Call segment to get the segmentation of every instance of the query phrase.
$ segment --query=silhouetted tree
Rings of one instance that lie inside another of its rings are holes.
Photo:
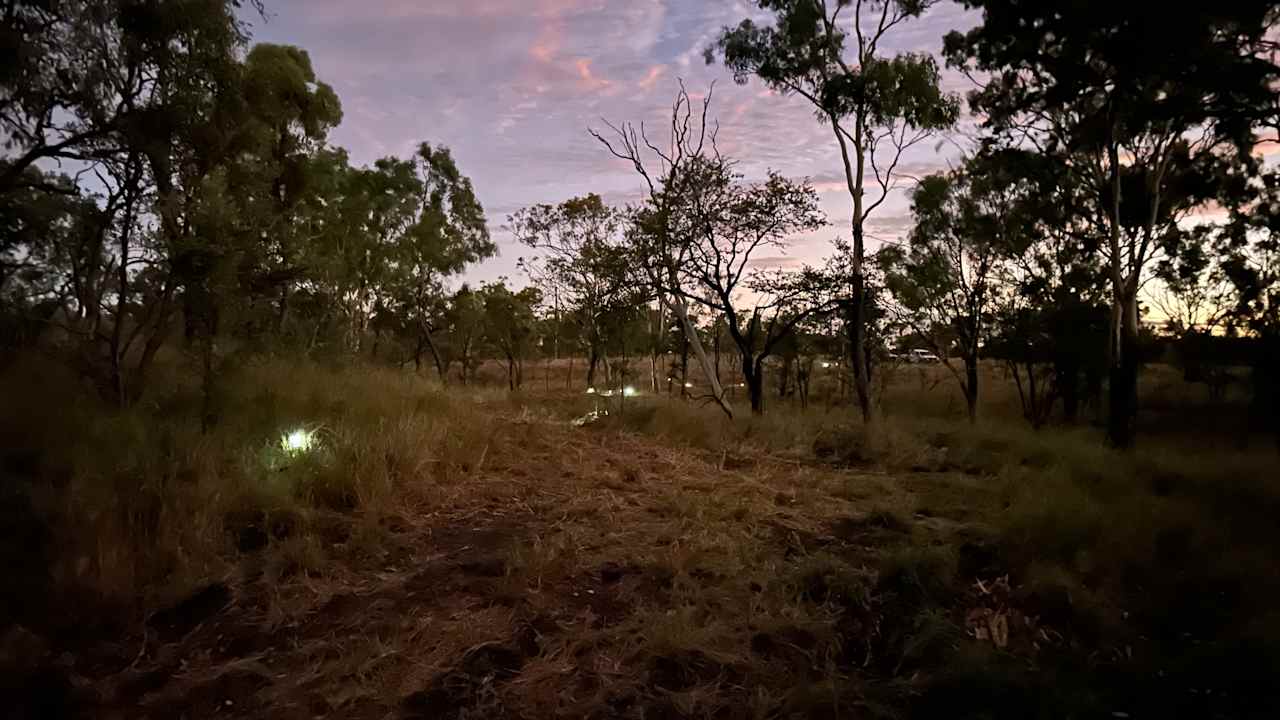
[[[944,43],[950,63],[991,75],[983,90],[972,94],[973,109],[984,116],[984,125],[1010,142],[1031,145],[1073,167],[1090,191],[1086,209],[1103,240],[1101,251],[1108,263],[1111,297],[1109,437],[1114,446],[1129,446],[1134,440],[1137,399],[1139,295],[1155,254],[1178,237],[1178,221],[1206,197],[1187,185],[1189,178],[1203,177],[1227,150],[1247,154],[1254,142],[1254,129],[1275,111],[1275,85],[1280,69],[1262,54],[1275,14],[1274,2],[1257,2],[1191,6],[1180,12],[1168,12],[1156,4],[1051,1],[1028,3],[1011,0],[965,0],[965,6],[983,9],[983,24],[967,33],[951,32]]]
[[[760,8],[773,14],[773,26],[763,26],[750,19],[723,30],[715,46],[706,51],[708,63],[719,54],[740,84],[755,76],[777,91],[801,96],[812,105],[820,122],[828,124],[839,147],[845,181],[852,201],[851,240],[847,265],[851,288],[845,295],[845,316],[858,401],[864,421],[871,420],[870,373],[867,330],[870,315],[866,276],[865,226],[868,218],[884,203],[897,184],[899,162],[906,149],[926,139],[933,131],[953,125],[958,113],[958,100],[940,91],[939,74],[933,58],[924,54],[900,53],[892,57],[882,56],[883,42],[897,26],[918,17],[936,2],[929,0],[757,0]],[[864,189],[872,181],[877,191],[867,199]]]

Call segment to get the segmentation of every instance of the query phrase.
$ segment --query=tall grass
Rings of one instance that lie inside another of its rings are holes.
[[[1036,432],[1017,420],[986,417],[975,426],[936,414],[936,406],[914,414],[906,406],[869,427],[833,412],[775,409],[770,415],[727,423],[710,410],[659,399],[611,421],[620,428],[653,433],[683,444],[722,454],[759,452],[789,454],[807,461],[880,472],[929,515],[963,519],[965,528],[955,542],[981,544],[994,560],[966,571],[980,573],[987,582],[1006,574],[1017,591],[1014,601],[1066,636],[1065,642],[1093,653],[1089,662],[1161,669],[1163,682],[1237,694],[1220,701],[1228,714],[1247,711],[1258,698],[1262,669],[1280,660],[1280,614],[1273,609],[1280,594],[1280,524],[1280,485],[1275,484],[1280,458],[1271,446],[1226,452],[1211,439],[1200,442],[1189,428],[1145,438],[1135,451],[1110,450],[1092,427],[1052,427]],[[933,607],[955,601],[944,591],[955,579],[947,563],[923,560],[948,557],[945,548],[923,545],[890,551],[881,570],[882,582]],[[856,501],[883,502],[860,494]]]
[[[437,385],[402,372],[376,368],[333,369],[306,364],[261,361],[239,368],[222,383],[218,422],[209,432],[202,432],[196,382],[176,372],[157,381],[146,401],[127,411],[111,410],[57,366],[26,361],[11,367],[0,381],[7,408],[0,419],[0,451],[10,503],[20,508],[43,562],[31,566],[33,588],[70,589],[105,601],[128,604],[155,600],[226,573],[237,554],[276,544],[306,556],[306,537],[318,530],[327,516],[340,512],[353,523],[377,526],[378,516],[402,511],[407,504],[429,503],[442,487],[470,471],[482,449],[468,439],[486,436],[490,418],[469,398],[446,395]],[[315,443],[306,451],[282,447],[281,439],[296,430],[306,431]]]

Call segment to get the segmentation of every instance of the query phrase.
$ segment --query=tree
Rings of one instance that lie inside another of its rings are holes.
[[[764,182],[745,183],[730,161],[715,154],[689,162],[677,181],[667,185],[664,231],[687,239],[682,262],[675,270],[676,281],[663,289],[719,315],[738,352],[753,414],[763,413],[764,362],[797,324],[809,316],[827,308],[828,297],[818,272],[808,268],[796,273],[766,272],[755,269],[756,254],[763,249],[785,250],[788,237],[823,225],[816,194],[807,182],[793,182],[771,171]],[[655,244],[650,238],[641,245]]]
[[[323,149],[329,131],[340,123],[342,116],[341,104],[330,86],[318,80],[306,51],[292,46],[257,44],[249,53],[244,64],[243,95],[248,111],[244,131],[254,136],[257,156],[249,171],[262,174],[263,197],[270,199],[255,228],[263,241],[256,246],[257,287],[277,293],[274,329],[279,334],[288,316],[290,294],[306,272],[303,256],[310,254],[316,241],[305,214],[316,211],[317,186],[326,158],[315,157]]]
[[[569,199],[558,205],[537,205],[521,210],[508,219],[517,241],[541,252],[541,257],[520,260],[530,277],[542,288],[544,295],[554,295],[567,311],[583,321],[588,350],[587,386],[594,387],[597,363],[605,354],[608,338],[605,332],[604,319],[610,312],[648,301],[637,290],[643,286],[635,282],[630,256],[621,234],[623,218],[619,212],[605,205],[598,194]]]
[[[513,391],[521,387],[523,382],[523,363],[531,348],[535,330],[536,318],[535,309],[541,299],[537,288],[526,288],[518,292],[512,292],[504,282],[486,284],[480,291],[484,309],[485,337],[506,360],[509,389]]]
[[[970,98],[975,112],[985,115],[985,126],[1010,142],[1031,145],[1073,167],[1090,189],[1087,210],[1101,237],[1111,285],[1110,379],[1108,436],[1114,446],[1130,446],[1136,429],[1139,316],[1139,294],[1155,255],[1180,237],[1178,221],[1210,195],[1186,184],[1207,177],[1228,152],[1246,156],[1253,145],[1255,128],[1276,109],[1274,88],[1280,69],[1262,54],[1275,13],[1274,2],[1253,2],[1198,6],[1172,14],[1151,3],[1051,2],[1027,3],[1010,0],[965,0],[965,6],[984,9],[983,24],[967,33],[949,33],[944,44],[951,64],[991,75],[990,81]]]
[[[916,220],[906,248],[891,246],[882,250],[878,259],[885,268],[887,286],[900,307],[902,320],[927,342],[959,383],[965,399],[969,422],[976,422],[979,387],[979,354],[988,333],[1001,248],[1018,242],[1008,236],[1019,231],[1016,218],[1008,213],[1010,186],[987,182],[992,179],[977,167],[923,178],[912,194],[912,211]],[[953,349],[961,358],[962,368],[955,368],[951,359]]]
[[[490,238],[483,209],[476,197],[470,180],[459,171],[448,149],[422,142],[411,164],[417,173],[412,183],[417,202],[394,238],[389,251],[391,302],[411,326],[415,328],[433,356],[442,382],[448,382],[443,357],[435,341],[437,299],[444,293],[443,284],[446,279],[460,273],[469,265],[494,255],[497,249]]]
[[[450,299],[446,315],[449,333],[449,342],[452,354],[456,356],[460,364],[460,379],[465,386],[473,379],[475,370],[478,365],[477,351],[484,334],[485,312],[484,295],[464,284]]]
[[[194,232],[206,189],[222,182],[227,160],[245,152],[243,66],[239,58],[247,39],[235,0],[197,0],[175,3],[62,0],[58,2],[13,2],[6,7],[2,20],[8,55],[0,76],[0,128],[5,138],[5,158],[0,163],[0,196],[25,188],[42,192],[66,193],[67,187],[47,182],[31,170],[35,162],[75,162],[78,179],[90,175],[101,190],[96,232],[72,270],[82,312],[71,332],[84,341],[87,372],[122,406],[139,396],[146,370],[162,339],[176,296],[183,298],[189,329],[198,316],[203,326],[211,325],[207,288],[211,260],[230,254],[213,250]],[[140,352],[130,352],[136,340],[143,344]]]
[[[859,405],[864,421],[871,420],[870,367],[867,332],[869,301],[866,279],[865,226],[868,218],[882,205],[897,185],[898,165],[904,151],[928,137],[933,131],[953,125],[958,113],[958,100],[940,91],[937,64],[926,54],[901,53],[889,59],[879,54],[882,41],[897,26],[919,16],[935,3],[931,0],[758,0],[758,5],[773,14],[773,26],[760,26],[748,18],[734,28],[724,28],[715,46],[706,51],[708,63],[719,53],[740,84],[755,76],[775,90],[801,96],[811,104],[819,120],[829,126],[839,148],[845,180],[852,203],[850,258],[848,264],[850,286],[844,312]],[[864,196],[869,174],[875,190],[873,198]],[[852,7],[853,18],[840,16]]]
[[[689,95],[682,83],[672,107],[667,150],[661,149],[650,141],[642,125],[638,128],[629,122],[619,126],[606,123],[612,133],[612,139],[591,130],[590,134],[612,154],[630,164],[645,183],[647,197],[644,205],[633,209],[628,237],[633,244],[646,284],[680,323],[685,337],[699,362],[710,389],[710,397],[730,419],[734,414],[718,378],[718,370],[707,356],[694,322],[681,270],[689,260],[696,239],[692,228],[677,211],[684,187],[711,156],[715,156],[715,128],[709,125],[707,116],[712,97],[712,88],[703,99],[700,113],[695,115]]]
[[[169,127],[174,117],[164,110],[179,101],[172,93],[177,77],[211,69],[210,60],[228,61],[226,51],[244,45],[246,28],[234,15],[247,4],[262,13],[261,0],[188,0],[182,3],[128,2],[121,0],[10,0],[0,16],[0,34],[6,39],[0,52],[0,127],[6,157],[0,164],[0,195],[39,179],[26,171],[41,161],[89,163],[114,155],[149,130],[155,136]]]
[[[1280,173],[1271,168],[1251,178],[1248,183],[1222,199],[1230,214],[1227,221],[1206,231],[1210,236],[1216,258],[1213,272],[1229,289],[1224,299],[1224,325],[1229,333],[1247,335],[1253,339],[1251,416],[1254,424],[1270,430],[1280,445],[1280,296]]]

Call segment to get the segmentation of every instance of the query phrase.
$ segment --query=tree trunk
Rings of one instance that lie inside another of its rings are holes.
[[[589,349],[588,365],[586,379],[588,388],[595,387],[595,379],[596,371],[599,360],[599,355],[596,347],[593,343]]]
[[[682,341],[681,366],[681,398],[688,398],[688,391],[689,343],[687,337]],[[718,353],[717,356],[717,365],[716,370],[718,373]]]
[[[976,356],[968,356],[964,358],[966,379],[964,388],[969,424],[975,424],[977,419],[977,404],[979,387],[978,368],[978,360]]]
[[[1044,415],[1040,402],[1040,392],[1037,387],[1036,377],[1034,365],[1030,360],[1026,360],[1026,369],[1028,390],[1030,394],[1028,408],[1028,418],[1034,430],[1038,430],[1041,426],[1041,420]]]
[[[833,113],[827,113],[839,146],[848,190],[853,203],[851,222],[852,247],[851,272],[852,307],[846,309],[846,331],[850,344],[849,350],[859,407],[864,423],[872,422],[870,386],[870,370],[866,345],[866,293],[864,267],[864,214],[863,189],[866,166],[865,148],[866,140],[866,109],[854,114],[853,150],[852,157],[846,137],[839,125],[839,118]]]
[[[733,415],[732,407],[726,398],[720,382],[700,340],[682,298],[674,297],[668,300],[671,310],[681,323],[687,340],[706,376],[711,388],[713,398],[725,414],[732,419]]]
[[[759,358],[754,363],[749,356],[744,355],[742,359],[743,376],[748,389],[752,415],[762,415],[764,411],[764,385],[763,358]]]
[[[129,280],[128,269],[130,257],[130,235],[133,222],[133,185],[130,183],[123,222],[120,232],[117,285],[116,312],[110,342],[112,382],[117,406],[123,408],[131,404],[130,389],[127,385],[125,365],[126,361],[123,339],[124,320],[129,293]]]
[[[275,330],[277,337],[281,334],[287,319],[290,299],[288,283],[287,281],[281,284],[278,312],[275,321],[276,326]]]
[[[1055,363],[1055,384],[1063,402],[1063,418],[1066,423],[1073,424],[1078,420],[1080,401],[1080,373],[1073,360],[1061,359]]]
[[[423,327],[420,331],[421,337],[425,342],[433,358],[442,385],[448,385],[447,371],[438,348],[434,342],[429,329]]]
[[[662,304],[660,300],[657,305],[657,328],[652,349],[650,361],[651,389],[654,394],[659,393],[659,385],[658,368],[661,351],[664,344],[665,328],[665,313]]]
[[[812,358],[806,358],[797,361],[797,372],[796,379],[797,389],[800,399],[801,409],[806,410],[808,405],[809,391],[809,384],[812,368]]]
[[[872,419],[872,412],[870,388],[870,371],[866,350],[864,309],[862,279],[860,275],[854,278],[854,299],[847,311],[846,326],[849,342],[849,359],[853,373],[854,385],[858,406],[864,423],[870,423]]]
[[[1113,305],[1109,378],[1108,440],[1116,448],[1128,448],[1132,446],[1136,435],[1137,391],[1138,364],[1137,359],[1138,331],[1138,312],[1136,292],[1127,292]]]
[[[712,326],[713,331],[714,371],[718,379],[720,376],[721,369],[720,336],[720,321],[718,318]],[[686,337],[685,351],[686,363],[687,361],[688,342]]]

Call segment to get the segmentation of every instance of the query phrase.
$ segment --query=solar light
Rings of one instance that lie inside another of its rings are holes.
[[[300,428],[289,432],[282,436],[280,440],[280,445],[281,451],[290,456],[298,455],[312,450],[316,443],[315,432]]]

